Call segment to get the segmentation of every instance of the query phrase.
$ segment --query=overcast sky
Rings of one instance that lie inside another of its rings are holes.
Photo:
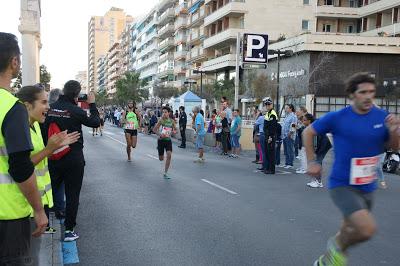
[[[87,70],[87,44],[88,40],[87,31],[88,20],[94,15],[103,16],[112,6],[124,9],[127,14],[131,15],[135,18],[145,15],[159,0],[53,0],[42,0],[41,35],[42,45],[40,63],[46,65],[52,76],[51,86],[61,88],[66,81],[70,79],[74,79],[78,71],[83,70]],[[14,33],[20,40],[20,34],[18,31],[20,12],[20,0],[0,0],[0,31]]]

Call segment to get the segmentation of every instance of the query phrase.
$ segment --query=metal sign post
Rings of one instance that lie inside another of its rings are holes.
[[[241,41],[241,34],[239,33],[237,34],[236,51],[236,55],[235,78],[235,86],[234,105],[234,109],[238,109],[239,93],[239,81],[240,63],[241,49],[240,45]]]

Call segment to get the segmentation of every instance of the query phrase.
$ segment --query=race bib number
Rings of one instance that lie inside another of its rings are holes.
[[[134,130],[135,128],[135,124],[132,122],[127,122],[125,128],[130,130]]]
[[[375,156],[377,157],[354,158],[353,157],[351,163],[351,167],[350,184],[353,185],[365,185],[374,182],[377,177],[377,170],[379,159],[379,157]]]
[[[168,137],[170,137],[172,132],[172,128],[168,127],[163,127],[161,131],[161,135]]]

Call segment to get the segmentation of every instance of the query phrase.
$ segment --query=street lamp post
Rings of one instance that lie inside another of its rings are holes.
[[[277,80],[276,99],[276,109],[279,113],[280,111],[279,100],[279,96],[280,78],[280,62],[281,56],[285,56],[289,57],[293,55],[294,54],[293,50],[282,50],[278,49],[276,50],[268,50],[268,54],[271,55],[277,55]]]
[[[200,97],[202,97],[203,89],[203,74],[206,74],[206,71],[203,71],[194,69],[193,72],[195,74],[200,74]]]

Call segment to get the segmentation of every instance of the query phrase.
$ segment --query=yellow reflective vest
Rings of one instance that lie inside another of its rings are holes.
[[[4,119],[8,113],[18,100],[18,99],[5,89],[0,88],[0,220],[13,220],[28,217],[32,213],[32,209],[25,197],[22,193],[17,185],[9,174],[8,154],[6,149],[5,140],[1,130]]]
[[[277,120],[278,118],[276,111],[272,109],[272,110],[266,113],[264,117],[265,120],[267,121],[271,121],[271,116],[275,116]]]
[[[41,196],[42,201],[43,205],[48,205],[50,209],[53,206],[53,200],[51,182],[48,166],[48,160],[46,157],[35,166],[35,173],[37,180],[38,189]],[[30,130],[32,142],[34,148],[32,152],[31,151],[31,156],[35,155],[44,149],[45,147],[42,136],[40,127],[38,122],[34,122],[33,126]]]

